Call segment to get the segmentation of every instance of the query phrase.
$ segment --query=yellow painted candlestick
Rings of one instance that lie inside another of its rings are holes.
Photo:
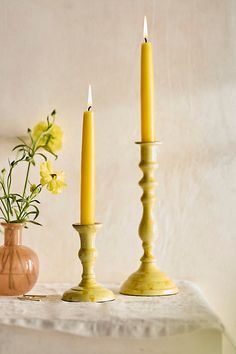
[[[95,277],[94,266],[96,258],[95,237],[97,232],[100,228],[102,224],[96,223],[89,225],[73,224],[73,226],[79,234],[80,238],[81,246],[79,253],[79,257],[81,261],[83,268],[82,279],[79,285],[74,287],[63,294],[62,300],[72,302],[104,302],[114,300],[115,296],[111,290],[104,288],[97,283]]]
[[[150,296],[155,296],[176,294],[179,290],[172,281],[163,273],[158,269],[155,263],[155,258],[153,254],[153,244],[156,234],[156,226],[154,214],[155,196],[155,191],[157,184],[155,177],[155,171],[158,167],[157,160],[157,150],[158,142],[148,142],[150,143],[140,142],[141,152],[141,161],[139,165],[144,174],[139,184],[143,190],[143,194],[141,198],[143,206],[143,213],[141,222],[139,228],[139,235],[142,241],[144,253],[141,259],[141,265],[139,269],[128,278],[121,288],[120,293],[127,295]]]

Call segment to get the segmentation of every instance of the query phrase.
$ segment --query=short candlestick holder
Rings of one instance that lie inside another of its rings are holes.
[[[105,302],[114,300],[115,296],[111,290],[104,288],[97,283],[95,277],[94,266],[97,254],[95,246],[95,237],[97,232],[102,226],[99,222],[94,224],[87,225],[77,224],[73,224],[73,226],[79,234],[80,237],[81,247],[78,255],[81,261],[83,269],[82,275],[82,279],[79,285],[72,288],[66,291],[63,295],[62,300],[72,302]]]
[[[178,293],[178,289],[172,281],[163,273],[159,270],[155,263],[155,258],[153,254],[153,245],[156,234],[156,224],[154,214],[154,207],[156,198],[155,195],[155,191],[157,184],[155,177],[155,171],[158,167],[157,160],[157,149],[159,142],[137,142],[141,148],[141,161],[139,166],[143,173],[143,176],[139,183],[143,191],[141,199],[143,207],[143,213],[139,229],[139,235],[142,241],[142,245],[144,253],[141,259],[141,265],[139,269],[128,278],[122,286],[120,292],[120,294],[142,296],[153,296],[170,295]]]

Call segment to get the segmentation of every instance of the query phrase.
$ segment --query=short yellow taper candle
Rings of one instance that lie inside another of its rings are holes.
[[[94,123],[92,107],[92,98],[91,87],[89,84],[88,97],[88,110],[84,112],[83,121],[82,145],[81,162],[81,219],[80,221],[82,225],[87,225],[95,223],[95,138]]]
[[[156,136],[155,132],[156,126],[155,122],[154,101],[154,80],[153,65],[152,48],[152,44],[148,40],[148,33],[146,15],[144,21],[144,27],[143,31],[144,39],[144,43],[142,43],[141,52],[141,138],[142,142],[152,142],[156,140]]]

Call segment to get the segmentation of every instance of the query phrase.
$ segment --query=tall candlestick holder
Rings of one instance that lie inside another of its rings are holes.
[[[174,283],[163,273],[158,268],[155,263],[155,258],[153,254],[153,245],[156,234],[156,223],[154,213],[155,199],[156,201],[155,192],[157,184],[155,176],[155,172],[158,166],[157,161],[157,149],[160,142],[154,141],[156,142],[136,142],[140,145],[141,151],[141,161],[139,166],[143,173],[143,176],[139,183],[139,184],[143,190],[141,200],[143,207],[143,213],[139,229],[139,235],[142,241],[142,246],[144,251],[139,269],[128,278],[122,286],[120,292],[120,294],[142,296],[153,296],[170,295],[178,293],[178,289]]]
[[[104,302],[111,301],[115,299],[115,297],[112,291],[101,286],[96,282],[94,267],[97,253],[95,246],[95,237],[97,232],[102,226],[99,222],[94,224],[87,225],[77,224],[73,224],[73,226],[79,234],[81,246],[80,250],[78,254],[83,268],[82,279],[78,286],[76,286],[66,291],[63,295],[62,300],[72,302]]]

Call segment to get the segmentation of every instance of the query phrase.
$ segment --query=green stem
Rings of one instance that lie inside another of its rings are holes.
[[[51,127],[51,125],[47,130],[47,131],[42,133],[36,141],[31,148],[31,158],[33,159],[36,152],[39,147],[37,147],[37,145],[39,141],[42,137]],[[31,161],[30,163],[29,161],[26,175],[26,178],[24,186],[23,195],[23,199],[25,196],[26,190],[28,182],[30,169],[31,165]]]
[[[31,161],[30,163],[29,161],[27,169],[26,178],[24,186],[23,195],[23,199],[25,196],[26,190],[28,182],[30,169],[31,165]]]
[[[8,215],[6,216],[2,208],[0,206],[0,211],[1,211],[4,218],[6,222],[9,222],[9,216]],[[3,205],[6,212],[7,212],[7,211],[3,202],[2,201],[2,205]]]
[[[29,206],[30,205],[30,201],[27,202],[29,203],[25,203],[25,205],[21,210],[18,217],[19,220],[23,220],[26,214],[25,212]]]
[[[28,205],[27,202],[20,211],[18,218],[20,221],[22,218],[22,221],[27,213],[26,212],[26,211],[28,207],[29,207],[31,202],[32,202],[33,198],[34,198],[40,193],[35,194],[32,192],[28,199]],[[37,188],[41,186],[41,184],[39,184],[35,187]]]
[[[4,194],[6,197],[6,202],[7,206],[5,206],[5,202],[4,204],[3,200],[1,200],[2,204],[3,205],[5,210],[6,210],[8,222],[10,222],[10,215],[11,205],[9,199],[9,195],[6,191],[4,183],[2,183],[2,186]]]

